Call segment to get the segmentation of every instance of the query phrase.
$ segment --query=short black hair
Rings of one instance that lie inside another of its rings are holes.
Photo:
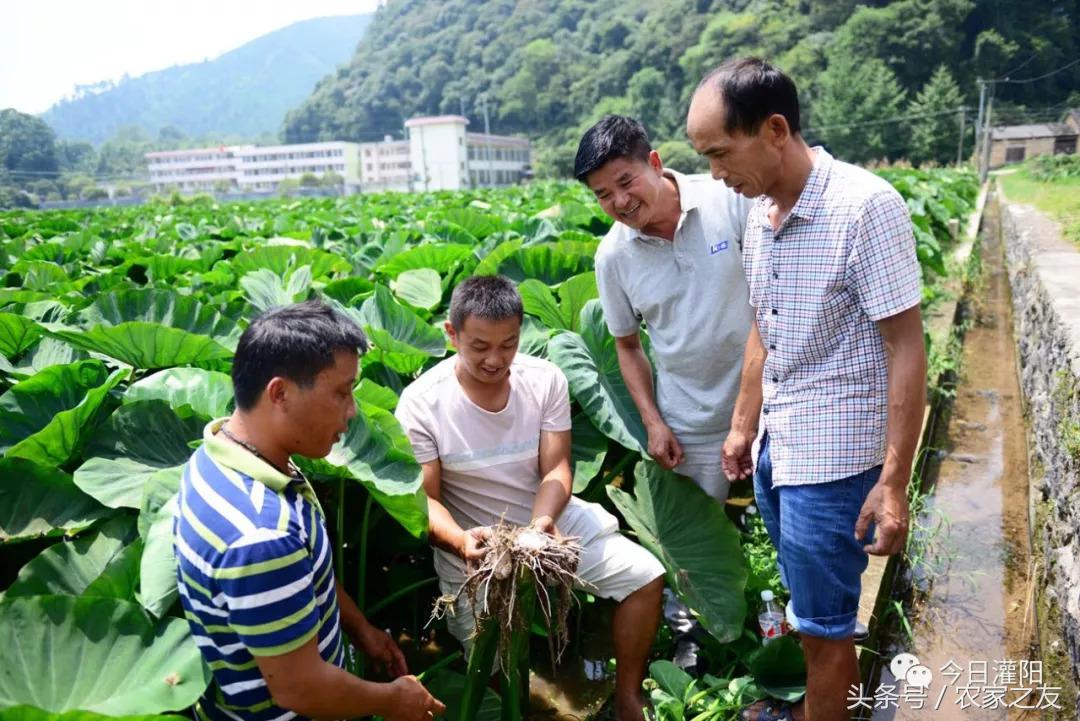
[[[580,142],[575,159],[574,174],[577,179],[585,184],[588,174],[602,167],[611,160],[628,157],[647,162],[652,148],[646,131],[640,122],[630,117],[615,115],[607,115],[585,132]]]
[[[255,318],[240,337],[231,371],[236,407],[240,410],[249,410],[255,406],[269,381],[275,377],[284,377],[304,387],[311,386],[318,374],[333,365],[335,353],[339,351],[367,351],[368,343],[364,333],[354,322],[318,299],[266,310]]]
[[[801,132],[798,92],[794,81],[779,69],[762,59],[754,57],[746,57],[728,61],[706,74],[699,84],[698,91],[709,85],[719,92],[723,103],[725,129],[729,134],[736,131],[746,134],[755,134],[767,118],[775,114],[783,115],[792,134]]]
[[[457,285],[452,294],[449,309],[449,318],[452,326],[456,331],[460,331],[468,317],[475,317],[486,320],[497,321],[513,317],[523,322],[524,311],[521,297],[514,282],[504,276],[496,275],[472,276]]]

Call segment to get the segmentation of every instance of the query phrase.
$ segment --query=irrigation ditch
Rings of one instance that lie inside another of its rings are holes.
[[[953,278],[951,298],[928,314],[927,327],[933,342],[947,339],[950,352],[933,376],[911,493],[913,526],[907,552],[886,560],[874,558],[865,578],[860,615],[871,635],[859,652],[864,702],[853,717],[885,721],[896,719],[1076,719],[1077,619],[1080,567],[1072,546],[1077,542],[1074,510],[1078,453],[1069,444],[1077,413],[1077,355],[1080,320],[1076,278],[1080,278],[1080,252],[1051,243],[1053,224],[1029,208],[1009,204],[992,183],[981,190],[976,209],[950,261],[964,271]],[[926,693],[911,693],[890,662],[900,653],[911,653],[934,674]]]

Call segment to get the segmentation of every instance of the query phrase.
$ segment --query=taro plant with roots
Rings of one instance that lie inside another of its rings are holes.
[[[502,677],[502,718],[506,721],[520,721],[527,707],[529,671],[528,640],[537,610],[547,632],[552,667],[559,661],[568,641],[567,617],[573,597],[572,588],[581,581],[575,574],[582,550],[576,539],[545,534],[530,527],[516,527],[502,523],[491,529],[487,555],[468,575],[457,591],[440,597],[433,608],[432,620],[455,612],[462,597],[470,608],[476,628],[469,664],[460,717],[463,721],[475,718],[496,662]]]

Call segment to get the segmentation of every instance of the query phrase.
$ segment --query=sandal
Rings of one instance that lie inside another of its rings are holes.
[[[794,721],[793,710],[792,704],[790,702],[767,699],[761,702],[762,706],[758,711],[756,716],[752,715],[752,708],[754,704],[749,705],[740,710],[739,718],[743,721]]]

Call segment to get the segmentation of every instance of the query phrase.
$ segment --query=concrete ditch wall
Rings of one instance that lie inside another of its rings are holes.
[[[1059,225],[1031,207],[1004,202],[1000,205],[1004,246],[1012,294],[1014,328],[1031,443],[1034,546],[1041,551],[1035,576],[1043,582],[1037,593],[1047,603],[1039,613],[1057,617],[1040,618],[1040,625],[1053,629],[1057,638],[1044,638],[1043,653],[1061,653],[1071,661],[1073,682],[1080,678],[1080,248],[1062,238]]]

